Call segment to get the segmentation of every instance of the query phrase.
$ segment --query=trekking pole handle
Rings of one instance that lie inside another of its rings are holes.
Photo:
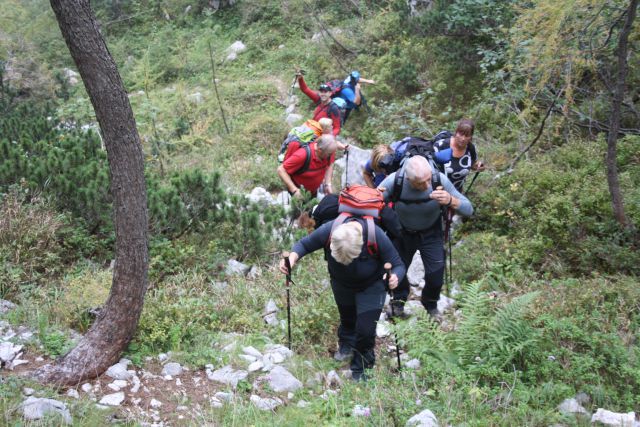
[[[290,258],[290,252],[286,251],[285,250],[282,254],[285,264],[287,271],[288,272],[286,276],[287,278],[287,286],[289,285],[289,281],[291,276],[291,268],[290,261],[289,256]]]
[[[390,289],[389,284],[392,265],[392,264],[388,262],[386,263],[385,263],[383,267],[385,271],[386,275],[386,279],[385,282],[387,290],[391,293],[394,292]]]

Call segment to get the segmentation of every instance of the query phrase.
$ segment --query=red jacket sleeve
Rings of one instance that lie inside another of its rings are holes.
[[[320,100],[320,96],[314,91],[309,88],[304,80],[304,79],[301,75],[299,79],[299,84],[301,91],[311,99],[314,103],[318,103]]]
[[[336,136],[340,133],[341,129],[341,119],[340,114],[333,114],[332,113],[331,118],[333,122],[333,135]]]

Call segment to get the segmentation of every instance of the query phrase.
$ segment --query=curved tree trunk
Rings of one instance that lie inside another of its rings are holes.
[[[628,40],[635,17],[638,4],[638,0],[631,0],[627,10],[627,14],[624,25],[620,33],[617,49],[617,58],[618,64],[614,92],[612,98],[612,109],[610,119],[609,132],[607,138],[607,153],[606,157],[607,173],[607,179],[612,202],[613,211],[616,221],[623,227],[629,227],[630,225],[625,214],[623,200],[619,184],[617,166],[617,142],[620,125],[621,105],[624,98],[628,68],[627,53],[628,55]]]
[[[99,30],[88,0],[50,0],[62,33],[79,71],[96,113],[108,155],[114,211],[114,220],[116,239],[115,264],[110,295],[97,320],[77,346],[53,365],[47,365],[34,374],[39,381],[61,384],[74,384],[102,373],[119,358],[121,353],[133,336],[141,313],[147,285],[148,258],[147,235],[148,219],[143,154],[134,116],[115,63]]]

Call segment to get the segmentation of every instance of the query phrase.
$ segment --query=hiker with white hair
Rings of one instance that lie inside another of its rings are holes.
[[[440,316],[437,306],[444,278],[445,262],[444,240],[442,220],[447,208],[451,208],[463,216],[471,216],[473,212],[472,204],[464,195],[460,193],[446,176],[434,169],[426,158],[418,155],[406,160],[403,168],[385,178],[378,188],[383,192],[385,201],[392,201],[402,229],[400,237],[394,242],[405,264],[409,266],[418,249],[424,265],[425,275],[425,286],[422,292],[421,301],[426,310],[434,319],[439,320]],[[404,305],[409,295],[409,283],[406,277],[400,283],[395,293],[395,297],[387,314],[404,318]]]
[[[394,290],[407,271],[389,237],[375,224],[360,217],[353,216],[333,229],[335,220],[324,224],[294,245],[288,259],[292,269],[300,258],[319,249],[325,248],[331,285],[340,316],[340,324],[338,330],[339,348],[334,357],[338,360],[345,360],[352,356],[351,364],[352,378],[357,381],[366,380],[365,369],[372,369],[376,360],[374,350],[376,334],[376,323],[380,316],[386,297],[384,264],[388,262],[392,265],[388,279],[389,288]],[[368,240],[370,224],[375,228],[375,241],[376,251],[372,253]],[[284,258],[280,264],[280,270],[285,274],[289,273]]]

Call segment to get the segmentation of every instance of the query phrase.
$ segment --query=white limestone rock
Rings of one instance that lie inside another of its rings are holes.
[[[1,299],[0,300],[0,314],[5,314],[14,309],[18,306],[15,304],[7,300]]]
[[[558,406],[558,410],[563,414],[587,414],[587,410],[574,398],[570,398],[565,400]]]
[[[53,399],[29,397],[21,404],[24,419],[29,420],[38,420],[50,413],[57,413],[61,415],[65,424],[72,424],[72,418],[65,404],[59,401]]]
[[[268,206],[276,203],[271,194],[265,189],[261,187],[255,187],[251,192],[251,193],[246,196],[249,201],[257,204],[263,206]]]
[[[591,423],[599,422],[607,426],[620,427],[628,427],[636,425],[635,416],[635,412],[622,413],[618,413],[606,410],[602,408],[598,408],[596,412],[592,416]]]
[[[252,346],[243,347],[243,353],[257,358],[258,359],[262,358],[263,356],[263,354],[255,348]]]
[[[352,411],[352,416],[355,417],[370,417],[371,415],[371,409],[368,407],[363,406],[358,404],[357,406],[356,404]]]
[[[7,341],[0,343],[0,362],[5,363],[11,362],[21,351],[23,347],[22,345],[16,345],[11,342]]]
[[[124,392],[116,392],[116,393],[105,395],[99,402],[99,404],[109,406],[120,406],[124,400],[125,396]]]
[[[246,47],[243,42],[239,41],[235,41],[233,44],[228,47],[226,51],[228,52],[226,59],[228,61],[232,61],[236,59],[237,59],[238,54],[246,50]]]
[[[270,387],[275,393],[288,392],[293,392],[304,386],[303,384],[285,368],[281,366],[275,366],[266,376]]]
[[[170,362],[165,365],[162,370],[161,375],[165,376],[167,375],[174,376],[178,376],[182,374],[183,372],[183,367],[178,363],[174,362]]]
[[[405,426],[408,427],[438,427],[439,425],[436,417],[430,410],[426,409],[419,413],[415,415],[408,420]]]
[[[248,375],[248,372],[243,370],[234,370],[230,364],[224,367],[215,371],[207,370],[207,376],[209,380],[232,386],[235,390],[239,381],[246,379]]]
[[[301,121],[303,117],[299,114],[295,113],[291,113],[286,116],[285,122],[291,127],[293,127]]]
[[[227,266],[225,270],[225,274],[229,276],[238,275],[243,276],[247,274],[250,268],[250,267],[234,259],[228,260]]]
[[[119,362],[112,366],[107,370],[105,374],[110,377],[117,380],[128,380],[132,377],[132,373],[127,370],[127,365],[123,363]]]
[[[250,399],[251,403],[259,409],[264,411],[273,410],[278,406],[282,405],[283,401],[278,398],[263,398],[259,396],[255,395],[251,395]]]
[[[405,363],[405,367],[409,368],[410,369],[416,370],[420,369],[421,365],[421,364],[419,360],[414,358],[410,360]]]

